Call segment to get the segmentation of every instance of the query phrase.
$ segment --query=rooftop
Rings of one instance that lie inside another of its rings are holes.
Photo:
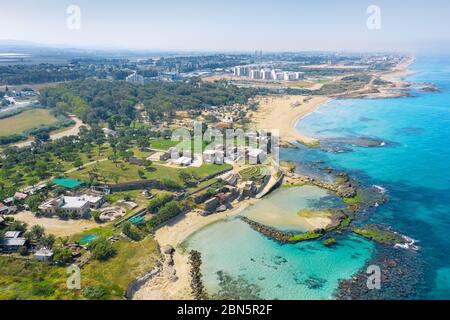
[[[4,238],[18,238],[20,236],[21,232],[19,231],[8,231],[4,234]]]
[[[6,238],[2,241],[2,245],[5,246],[21,246],[25,245],[26,241],[26,239],[24,238]]]
[[[78,180],[66,178],[56,178],[51,181],[55,184],[69,189],[74,189],[84,184],[83,182]]]
[[[88,203],[89,202],[82,197],[71,197],[65,196],[64,199],[64,204],[62,207],[63,209],[80,208],[81,208],[87,205]]]

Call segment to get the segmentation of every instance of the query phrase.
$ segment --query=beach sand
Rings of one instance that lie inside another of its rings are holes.
[[[285,95],[283,96],[277,96],[263,97],[259,98],[260,105],[257,112],[252,115],[255,127],[260,130],[265,129],[270,130],[274,129],[279,131],[280,142],[287,143],[298,141],[307,144],[316,144],[318,140],[300,133],[295,129],[295,125],[299,118],[304,117],[313,112],[322,104],[332,100],[328,97],[310,97],[295,95]]]
[[[172,283],[165,275],[163,270],[162,275],[150,281],[136,293],[134,299],[149,300],[163,300],[168,299],[189,300],[193,299],[190,289],[190,267],[187,254],[180,252],[180,245],[191,235],[210,224],[238,214],[244,209],[258,200],[253,199],[239,203],[234,209],[225,212],[204,217],[195,211],[189,213],[173,221],[156,231],[155,238],[161,247],[168,245],[178,249],[174,255],[174,265],[178,280]],[[255,129],[264,129],[268,130],[275,129],[279,130],[281,144],[298,141],[307,144],[316,144],[318,140],[300,133],[294,128],[297,121],[315,111],[319,106],[332,100],[332,98],[326,96],[310,97],[295,95],[286,95],[282,96],[259,97],[260,107],[251,115]],[[414,73],[406,68],[414,61],[412,57],[403,61],[391,71],[379,74],[382,79],[391,82],[400,87],[403,83],[398,78]],[[303,223],[312,229],[322,227],[330,222],[329,217],[321,217],[309,218],[305,217]],[[382,92],[377,96],[392,95],[388,92]]]
[[[173,257],[174,261],[174,266],[178,280],[174,282],[170,281],[163,270],[162,274],[144,285],[135,295],[132,299],[139,300],[193,300],[190,287],[190,266],[188,262],[188,255],[181,252],[180,245],[191,235],[210,224],[238,214],[244,209],[257,200],[248,200],[236,204],[236,207],[223,213],[219,213],[204,217],[200,215],[198,211],[192,211],[172,221],[168,224],[155,232],[155,238],[161,247],[169,245],[177,249]]]

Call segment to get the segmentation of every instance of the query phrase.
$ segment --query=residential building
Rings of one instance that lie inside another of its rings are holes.
[[[261,79],[261,74],[260,70],[251,70],[249,75],[251,79]]]
[[[272,71],[268,69],[261,69],[260,74],[261,79],[264,80],[271,80],[272,78]]]
[[[174,163],[177,165],[184,166],[188,166],[192,164],[192,159],[188,157],[183,156],[174,161]]]
[[[86,195],[82,195],[80,198],[88,202],[91,209],[97,209],[99,208],[103,205],[104,201],[104,199],[102,196]]]
[[[14,252],[18,250],[22,247],[26,245],[27,241],[24,237],[20,237],[21,233],[20,231],[9,231],[5,233],[4,238],[0,243],[0,247],[1,247],[3,251],[10,252]]]
[[[38,210],[42,213],[46,215],[55,215],[60,207],[63,205],[63,199],[61,198],[51,198],[47,200],[38,207]]]
[[[64,212],[68,214],[76,214],[76,215],[81,217],[86,216],[90,213],[90,203],[82,197],[71,197],[65,196],[63,199],[63,204],[60,209]]]
[[[17,200],[21,201],[25,200],[28,196],[27,194],[19,192],[17,192],[14,194],[14,198]]]
[[[137,74],[137,72],[134,72],[134,73],[126,77],[126,82],[132,83],[134,84],[143,85],[144,83],[144,77],[142,76]]]
[[[296,74],[292,72],[284,72],[284,80],[287,81],[291,81],[296,80]]]
[[[36,259],[40,261],[47,261],[51,260],[54,254],[54,252],[50,249],[46,248],[42,248],[35,252],[34,257]]]
[[[117,137],[118,135],[119,134],[115,131],[111,129],[107,128],[104,128],[102,129],[106,138],[113,137]]]
[[[265,151],[260,149],[250,149],[248,155],[250,164],[255,164],[264,163],[266,160],[267,159]]]
[[[0,202],[0,214],[7,214],[9,211],[9,207],[5,206],[4,204]]]
[[[216,159],[217,150],[205,150],[203,153],[203,158],[204,162],[209,163],[215,163]]]

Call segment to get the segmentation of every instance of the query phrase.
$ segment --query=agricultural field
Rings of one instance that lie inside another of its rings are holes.
[[[15,134],[20,134],[28,130],[56,123],[57,119],[48,112],[50,111],[43,109],[31,109],[23,112],[17,115],[3,119],[0,119],[0,136],[7,136]]]

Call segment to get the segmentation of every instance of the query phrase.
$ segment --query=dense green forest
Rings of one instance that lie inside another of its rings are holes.
[[[90,79],[76,81],[69,83],[62,84],[54,88],[49,88],[41,91],[40,102],[43,106],[76,114],[85,122],[89,124],[107,122],[112,129],[118,124],[128,125],[137,117],[137,111],[135,107],[138,103],[142,103],[150,119],[154,121],[168,115],[173,115],[175,111],[185,110],[202,109],[209,106],[219,106],[237,103],[246,103],[248,99],[258,94],[263,94],[262,90],[239,88],[222,82],[212,83],[205,83],[196,78],[181,82],[151,82],[143,86],[138,86],[124,82],[117,82],[101,81]]]

